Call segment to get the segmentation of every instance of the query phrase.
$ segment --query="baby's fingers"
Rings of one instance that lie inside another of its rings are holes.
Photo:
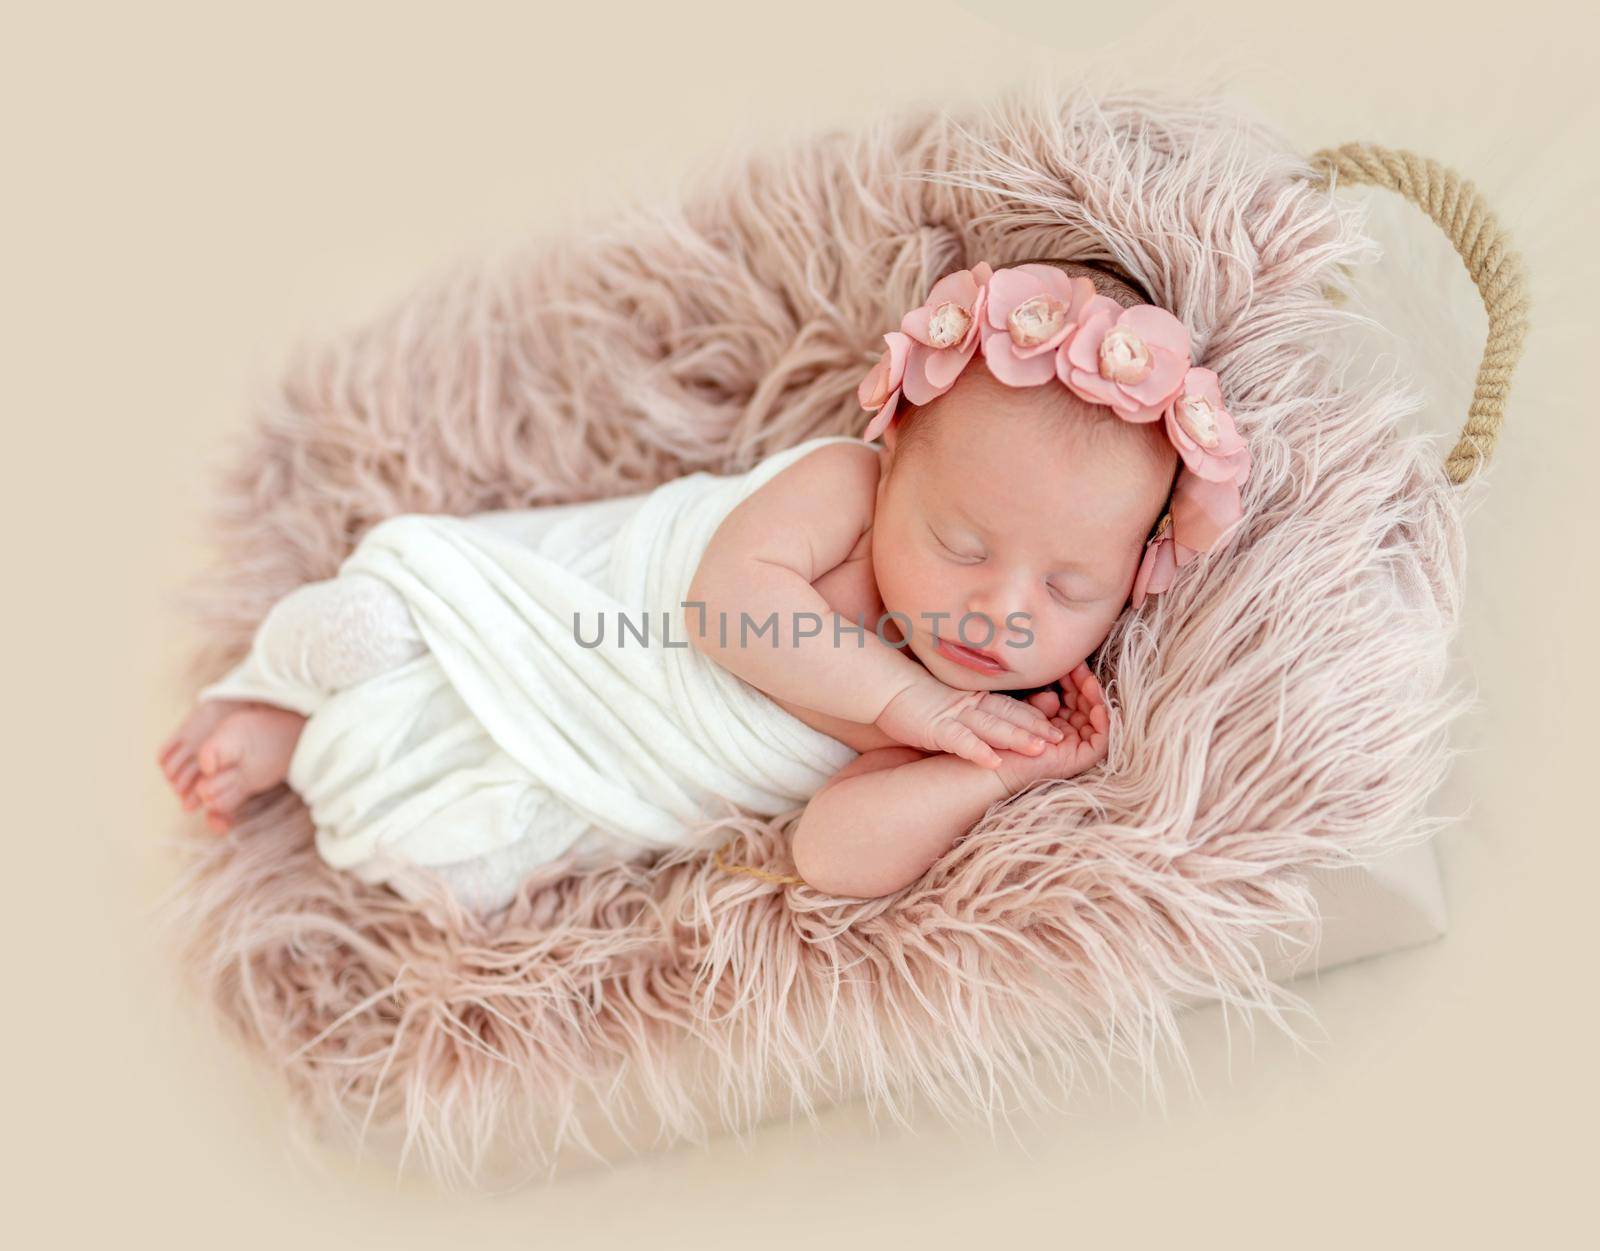
[[[999,768],[1001,761],[999,755],[973,731],[962,725],[953,722],[948,724],[944,742],[938,745],[940,749],[986,768]]]
[[[1061,732],[1049,722],[1049,718],[1042,710],[1030,703],[996,693],[987,693],[973,706],[962,714],[961,721],[994,747],[1033,752],[1035,742],[1041,747],[1062,740]]]
[[[978,740],[996,749],[1013,750],[1026,755],[1038,756],[1056,741],[1054,727],[1049,728],[1051,736],[1048,741],[1043,736],[974,708],[968,708],[959,713],[959,723]]]
[[[1027,696],[1027,702],[1036,708],[1047,718],[1053,720],[1060,711],[1062,706],[1061,697],[1055,689],[1047,689]]]
[[[1104,706],[1104,692],[1099,682],[1085,664],[1080,663],[1069,676],[1078,696],[1079,706],[1086,708],[1095,705]]]
[[[1080,705],[1080,711],[1073,715],[1072,721],[1084,747],[1088,749],[1092,760],[1102,760],[1107,752],[1109,740],[1109,713],[1105,703],[1098,699],[1086,700]]]

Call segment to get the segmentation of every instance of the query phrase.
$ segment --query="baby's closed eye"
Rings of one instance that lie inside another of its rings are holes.
[[[1058,598],[1070,606],[1083,607],[1095,605],[1103,601],[1105,597],[1097,586],[1085,580],[1051,580],[1051,588]]]

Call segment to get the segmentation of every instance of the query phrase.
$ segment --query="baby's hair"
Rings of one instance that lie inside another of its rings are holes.
[[[1047,257],[1032,257],[1004,263],[1006,268],[1028,263],[1052,266],[1074,276],[1081,271],[1094,285],[1097,293],[1113,298],[1125,306],[1141,303],[1155,303],[1144,289],[1118,265],[1109,261],[1094,261]]]

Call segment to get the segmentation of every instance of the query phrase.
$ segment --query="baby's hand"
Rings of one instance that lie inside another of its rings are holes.
[[[1012,795],[1039,779],[1072,777],[1102,761],[1107,753],[1109,737],[1109,718],[1100,685],[1085,665],[1081,663],[1059,683],[1059,697],[1054,689],[1036,693],[1026,702],[1051,719],[1051,724],[1067,731],[1064,740],[1038,755],[1006,751],[1002,753],[1002,762],[996,773]]]
[[[998,768],[1002,760],[995,748],[1007,749],[1027,759],[1047,752],[1067,736],[1065,727],[1051,726],[1048,714],[1033,704],[996,692],[958,690],[929,675],[891,700],[874,724],[896,741],[931,753],[950,753],[989,768]]]

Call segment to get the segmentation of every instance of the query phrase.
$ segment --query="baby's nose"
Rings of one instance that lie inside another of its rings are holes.
[[[990,650],[1008,643],[1021,644],[1027,640],[1033,628],[1034,606],[1027,587],[1014,580],[996,580],[971,589],[966,600],[966,611],[975,615],[967,619],[964,638],[956,637],[971,646]]]
[[[1002,595],[990,593],[980,593],[968,597],[963,616],[953,623],[957,640],[977,648],[988,648],[1003,642],[1008,632],[1006,622],[1008,613]]]

